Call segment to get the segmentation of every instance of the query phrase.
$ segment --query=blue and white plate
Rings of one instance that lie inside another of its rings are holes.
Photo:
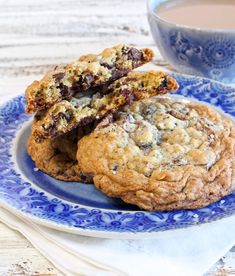
[[[26,153],[26,142],[29,134],[32,117],[24,114],[25,103],[24,96],[19,96],[6,103],[0,110],[0,204],[14,212],[16,215],[23,216],[35,222],[60,230],[89,236],[138,238],[147,237],[156,237],[161,232],[211,222],[235,214],[235,193],[225,197],[221,200],[205,208],[194,210],[181,210],[165,212],[146,212],[117,200],[106,197],[92,185],[88,185],[76,182],[65,182],[56,180],[36,169],[34,163]],[[208,79],[181,75],[175,75],[180,85],[177,94],[206,102],[235,117],[235,89]]]

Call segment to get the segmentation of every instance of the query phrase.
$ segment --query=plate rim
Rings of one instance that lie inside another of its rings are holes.
[[[235,214],[230,216],[219,218],[213,221],[209,221],[201,224],[189,225],[185,227],[166,230],[153,232],[143,232],[139,233],[129,232],[114,232],[98,231],[86,229],[82,229],[70,227],[65,225],[55,223],[55,222],[35,217],[35,216],[24,213],[19,211],[13,207],[6,204],[0,202],[0,208],[3,208],[15,215],[21,219],[25,219],[41,226],[45,227],[62,232],[79,235],[86,237],[102,238],[113,239],[131,239],[133,240],[146,239],[167,238],[173,235],[177,236],[178,233],[188,228],[193,229],[197,229],[201,228],[205,225],[211,225],[215,224],[219,222],[224,224],[228,220],[235,219]],[[1,217],[0,220],[1,222]]]
[[[72,233],[82,235],[95,237],[112,238],[155,238],[159,236],[159,234],[175,232],[177,230],[188,227],[195,226],[199,226],[205,223],[211,223],[214,221],[224,219],[231,216],[235,214],[235,209],[230,213],[225,214],[217,216],[210,221],[205,221],[201,222],[196,220],[192,223],[187,225],[174,224],[176,225],[170,229],[156,229],[153,231],[128,231],[127,229],[124,231],[117,230],[119,229],[108,231],[110,230],[93,229],[77,227],[73,226],[69,226],[60,222],[51,220],[43,217],[39,217],[33,213],[27,212],[20,210],[8,203],[4,201],[0,193],[0,206],[9,210],[18,216],[23,217],[36,223],[58,230]],[[215,84],[222,87],[235,90],[234,88],[230,86],[210,79],[193,76],[183,74],[173,73],[169,73],[177,78],[184,78],[187,82],[187,80],[191,81],[195,78],[198,83],[199,80],[204,81],[208,84]],[[115,213],[119,212],[118,210],[114,210],[103,208],[95,208],[80,204],[73,203],[63,199],[59,198],[57,199],[61,202],[65,202],[75,206],[78,205],[83,208],[101,210],[101,212],[105,212],[107,210],[108,212]],[[15,102],[17,99],[24,98],[23,96],[19,96],[11,99],[0,106],[0,113],[4,106],[8,103]],[[15,133],[16,135],[28,120],[27,119],[27,115],[24,114],[23,118],[23,122],[18,129],[16,126]],[[121,213],[128,213],[130,212],[134,214],[137,213],[155,213],[157,212],[135,211],[126,211],[120,210]],[[55,199],[57,197],[45,191],[45,192]],[[42,189],[33,184],[37,189],[42,190]],[[186,211],[189,212],[194,213],[195,210]],[[14,141],[15,137],[14,136],[10,142]],[[11,144],[11,149],[15,146]],[[15,167],[18,167],[17,163]],[[182,210],[177,210],[183,212]],[[233,118],[235,117],[231,115]],[[221,200],[217,201],[220,202]],[[0,174],[1,177],[1,171]]]

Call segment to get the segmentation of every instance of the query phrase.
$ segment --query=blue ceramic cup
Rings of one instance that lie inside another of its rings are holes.
[[[196,28],[172,23],[162,19],[158,14],[158,9],[167,9],[179,4],[182,4],[183,1],[188,2],[187,0],[148,0],[148,19],[153,37],[162,55],[177,71],[188,74],[202,76],[227,83],[235,83],[235,29],[216,29]],[[210,4],[214,2],[211,0]]]

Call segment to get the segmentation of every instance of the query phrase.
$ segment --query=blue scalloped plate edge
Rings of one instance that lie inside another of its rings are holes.
[[[1,131],[0,138],[0,205],[14,213],[18,216],[26,218],[40,224],[59,230],[88,236],[110,238],[141,238],[158,237],[160,233],[172,233],[173,230],[215,221],[235,214],[235,195],[234,193],[211,205],[205,208],[194,210],[180,210],[168,212],[121,211],[93,208],[75,204],[57,198],[43,191],[21,178],[12,159],[11,151],[13,142],[18,131],[22,126],[30,117],[24,113],[25,102],[23,96],[19,96],[7,102],[4,106],[0,108],[0,127]],[[179,82],[181,86],[179,91],[181,95],[194,98],[215,105],[230,115],[235,116],[235,89],[231,87],[212,80],[184,75],[177,74],[173,74]]]

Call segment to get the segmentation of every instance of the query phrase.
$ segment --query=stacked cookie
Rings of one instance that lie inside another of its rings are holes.
[[[89,133],[102,118],[117,111],[124,106],[134,101],[160,94],[169,92],[177,88],[175,80],[164,73],[151,71],[143,73],[131,72],[134,69],[148,62],[153,58],[153,52],[149,49],[138,49],[124,45],[119,45],[109,49],[105,49],[101,54],[83,56],[78,60],[64,67],[56,67],[54,71],[47,73],[42,80],[33,82],[27,89],[26,94],[27,105],[26,110],[27,113],[35,113],[32,129],[32,133],[28,142],[28,152],[36,164],[39,169],[58,179],[69,181],[91,182],[92,180],[89,174],[84,175],[80,169],[76,156],[77,148],[77,142],[85,135]]]
[[[79,60],[64,67],[59,67],[49,73],[39,82],[35,82],[27,88],[26,95],[27,105],[26,112],[31,113],[36,112],[32,128],[32,132],[28,142],[28,152],[38,168],[56,178],[67,181],[94,182],[97,188],[112,197],[118,197],[129,203],[134,204],[145,210],[168,210],[182,208],[197,208],[213,202],[234,190],[235,160],[235,131],[233,123],[228,119],[222,118],[219,113],[206,106],[159,96],[177,89],[178,85],[176,81],[165,73],[153,71],[145,72],[132,72],[132,70],[150,61],[154,55],[150,49],[138,49],[124,45],[119,45],[105,50],[100,54],[83,56]]]

